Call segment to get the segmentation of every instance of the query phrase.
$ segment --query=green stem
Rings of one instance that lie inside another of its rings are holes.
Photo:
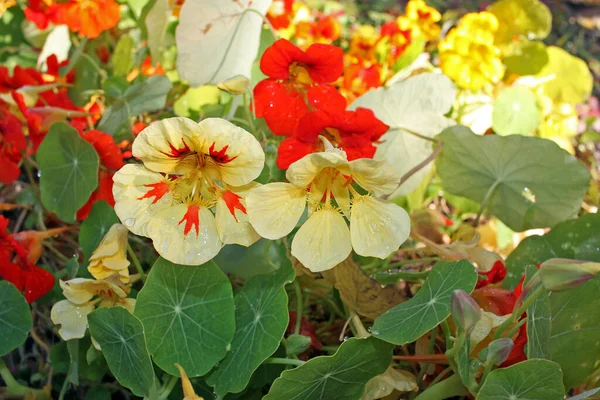
[[[71,259],[69,258],[60,252],[52,243],[48,242],[44,242],[43,245],[47,248],[59,258],[66,263],[67,262]]]
[[[522,319],[516,324],[511,328],[505,336],[509,338],[513,336],[521,326],[527,322],[528,318],[526,317],[525,317]]]
[[[503,333],[508,329],[514,324],[515,324],[523,313],[527,311],[527,310],[540,294],[544,292],[543,286],[539,286],[532,294],[528,296],[520,307],[514,310],[510,317],[501,324],[496,330],[494,334],[493,341],[503,336]]]
[[[143,269],[139,260],[135,254],[135,253],[129,243],[128,242],[127,249],[129,255],[133,261],[134,265],[140,276],[140,278],[145,284],[146,277]]]
[[[446,355],[448,359],[454,358],[460,350],[464,344],[466,340],[467,336],[465,331],[464,330],[460,330],[458,334],[458,336],[454,344],[451,349],[446,351]]]
[[[431,329],[430,338],[428,352],[428,354],[433,354],[434,349],[435,345],[435,341],[437,332],[437,328]],[[427,362],[428,363],[423,363],[422,367],[417,378],[417,385],[421,385],[424,376],[431,363]]]
[[[414,259],[402,261],[390,264],[389,267],[390,269],[395,268],[399,268],[406,265],[425,263],[428,263],[432,261],[437,261],[441,259],[438,257],[428,257],[426,258]]]
[[[42,400],[46,399],[50,399],[50,397],[46,391],[37,389],[33,389],[18,383],[9,370],[2,358],[0,358],[0,376],[3,380],[6,385],[7,393],[11,395],[23,396],[24,397],[31,393],[33,393],[36,399]]]
[[[245,93],[241,96],[243,97],[243,101],[245,113],[247,117],[247,121],[254,134],[256,132],[256,128],[254,123],[252,114],[248,100],[247,93]]]
[[[452,371],[452,367],[449,366],[437,375],[433,380],[430,385],[431,386],[435,385],[436,384],[443,379],[446,375]]]
[[[428,387],[424,392],[417,396],[415,400],[441,400],[460,395],[467,395],[469,392],[462,383],[458,374],[455,374],[450,377],[434,385]]]
[[[179,377],[169,375],[168,379],[167,379],[165,384],[161,388],[158,396],[159,400],[163,400],[167,399],[172,391],[179,380]]]
[[[330,299],[326,296],[318,292],[316,292],[310,289],[304,288],[303,291],[307,294],[318,298],[326,302],[334,313],[338,315],[339,317],[344,319],[346,318],[346,314]]]
[[[298,335],[300,333],[302,318],[303,311],[302,290],[296,278],[293,282],[296,298],[296,322],[294,330],[294,334]]]
[[[294,359],[276,357],[272,357],[267,359],[262,363],[267,364],[280,364],[298,366],[304,365],[305,361]]]
[[[480,208],[477,214],[476,218],[474,222],[474,226],[477,227],[479,223],[481,216],[495,190],[497,187],[501,182],[500,180],[496,180],[493,185],[489,188],[482,202],[481,203]]]
[[[416,282],[424,280],[428,277],[429,271],[415,272],[401,271],[391,272],[392,273],[381,272],[374,275],[374,277],[379,283],[386,284],[391,284],[396,283],[401,280],[412,282]]]

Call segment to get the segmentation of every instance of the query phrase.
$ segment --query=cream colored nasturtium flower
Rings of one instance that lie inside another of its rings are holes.
[[[370,159],[359,159],[349,162],[345,153],[326,142],[326,151],[307,155],[289,167],[286,177],[290,183],[272,183],[251,190],[246,199],[249,219],[255,230],[262,236],[269,239],[279,239],[289,234],[297,224],[308,203],[308,220],[300,227],[293,240],[291,249],[292,255],[313,272],[325,271],[332,268],[347,258],[353,248],[359,255],[384,258],[397,249],[408,238],[410,227],[409,217],[405,210],[393,203],[374,197],[371,192],[384,194],[391,193],[396,187],[400,178],[383,162]],[[357,187],[364,189],[369,194],[360,194]],[[349,229],[344,216],[351,222]]]
[[[209,118],[198,123],[186,118],[176,117],[155,122],[140,133],[133,143],[133,156],[140,159],[143,164],[127,164],[115,174],[113,192],[116,203],[115,211],[125,226],[133,233],[151,238],[158,253],[171,262],[188,265],[201,265],[216,256],[224,244],[237,244],[248,246],[258,240],[259,236],[250,225],[246,213],[245,196],[248,190],[258,185],[253,180],[258,177],[263,168],[265,156],[259,142],[248,132],[223,119]]]
[[[53,305],[51,312],[51,319],[56,325],[60,325],[59,334],[63,340],[67,340],[84,337],[87,326],[87,316],[98,307],[122,306],[133,312],[135,304],[135,299],[126,298],[130,289],[126,286],[122,285],[120,280],[116,276],[108,280],[97,280],[81,278],[75,278],[68,281],[61,281],[59,282],[66,300],[62,300]]]
[[[120,224],[114,224],[104,237],[90,258],[89,263],[88,270],[93,277],[99,280],[106,279],[118,273],[121,282],[125,284],[129,282],[129,267],[130,263],[127,259],[127,235],[128,231],[126,227]]]

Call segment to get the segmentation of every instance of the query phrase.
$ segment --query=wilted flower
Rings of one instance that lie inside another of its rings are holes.
[[[175,263],[190,265],[200,265],[215,257],[224,244],[234,243],[247,246],[255,242],[259,237],[249,224],[246,216],[245,193],[258,184],[252,182],[260,173],[264,165],[264,154],[259,142],[248,132],[223,119],[209,118],[197,123],[187,118],[170,118],[153,123],[139,134],[133,144],[133,155],[141,160],[144,164],[127,164],[115,174],[113,192],[116,203],[115,211],[126,227],[135,234],[151,238],[158,253],[165,258]]]
[[[130,263],[127,259],[126,255],[127,249],[127,235],[128,231],[126,227],[120,224],[114,224],[104,237],[90,258],[89,263],[88,270],[93,277],[100,280],[108,278],[118,273],[120,281],[124,284],[129,282],[129,268]]]
[[[308,219],[301,227],[293,239],[291,252],[302,264],[314,272],[324,271],[332,268],[347,258],[353,248],[359,255],[384,258],[397,249],[408,238],[410,222],[407,212],[397,205],[368,194],[364,195],[357,192],[353,184],[371,192],[390,193],[396,188],[399,179],[384,162],[367,159],[359,159],[349,162],[344,152],[334,148],[324,139],[326,151],[307,155],[289,167],[286,177],[291,183],[272,183],[252,190],[247,197],[248,214],[252,225],[261,236],[270,239],[278,239],[287,235],[294,229],[308,203]],[[351,220],[349,230],[343,216]]]

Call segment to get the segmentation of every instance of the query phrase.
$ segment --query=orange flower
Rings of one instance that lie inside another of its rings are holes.
[[[105,30],[112,28],[119,22],[120,16],[120,5],[114,0],[72,0],[68,2],[60,4],[60,20],[69,27],[70,30],[88,38],[94,38],[98,36]]]

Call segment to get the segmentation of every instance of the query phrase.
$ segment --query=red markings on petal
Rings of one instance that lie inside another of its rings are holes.
[[[196,205],[189,205],[187,211],[183,217],[179,222],[179,224],[183,223],[185,220],[184,235],[187,235],[195,226],[196,235],[200,234],[199,233],[199,226],[200,222],[199,219],[199,215],[200,207]]]
[[[235,209],[239,210],[245,214],[247,214],[246,208],[244,206],[241,202],[242,197],[231,191],[227,190],[222,194],[222,198],[228,208],[230,212],[237,222],[239,222],[235,214]]]
[[[213,143],[209,149],[209,153],[211,157],[216,162],[220,164],[225,164],[230,162],[236,159],[238,157],[236,156],[232,157],[226,154],[227,150],[229,146],[228,145],[224,146],[221,150],[216,150],[215,147],[215,143]]]
[[[184,146],[180,148],[176,148],[173,144],[169,142],[170,149],[170,153],[164,152],[160,152],[171,158],[179,158],[191,152],[191,150],[185,141],[183,137],[181,140]]]
[[[140,200],[154,197],[152,204],[155,204],[159,200],[166,194],[168,193],[170,189],[169,185],[165,182],[161,182],[153,184],[149,184],[143,185],[146,187],[152,188],[142,196],[136,199]]]

